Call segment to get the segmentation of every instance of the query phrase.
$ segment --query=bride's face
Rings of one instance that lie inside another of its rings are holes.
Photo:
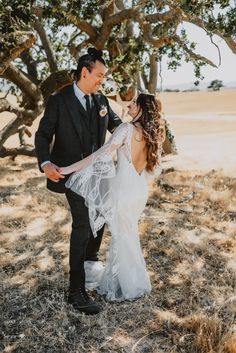
[[[137,116],[140,111],[140,109],[136,102],[136,98],[134,98],[130,103],[128,106],[128,114],[133,118]]]

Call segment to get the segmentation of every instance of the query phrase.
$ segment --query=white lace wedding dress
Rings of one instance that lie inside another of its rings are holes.
[[[96,289],[99,293],[105,295],[107,300],[133,300],[151,291],[151,286],[144,259],[142,253],[138,233],[138,220],[146,204],[148,195],[148,179],[150,176],[145,170],[139,175],[132,162],[131,155],[131,140],[134,129],[133,123],[123,123],[115,131],[108,142],[97,151],[87,158],[81,161],[81,168],[71,176],[67,182],[66,186],[83,197],[89,210],[90,224],[95,237],[97,231],[106,223],[111,231],[111,239],[105,268],[101,268],[100,272],[96,274],[97,278]],[[112,156],[114,151],[117,151],[117,165],[115,166]],[[161,169],[159,166],[157,169],[159,174]]]

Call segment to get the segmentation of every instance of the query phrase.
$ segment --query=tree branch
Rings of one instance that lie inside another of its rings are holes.
[[[208,27],[208,23],[196,17],[190,17],[186,15],[183,17],[183,21],[186,22],[191,23],[203,29],[208,33],[208,32],[216,35],[223,39],[234,54],[236,54],[236,42],[232,37],[228,36],[224,36],[219,30],[210,28],[212,29],[209,30]]]
[[[0,113],[6,111],[11,112],[15,112],[13,111],[14,109],[14,108],[10,103],[5,97],[1,97],[3,98],[0,98]]]
[[[58,70],[58,68],[55,56],[53,50],[53,49],[47,34],[43,26],[39,20],[37,19],[33,22],[33,26],[39,35],[40,38],[47,57],[51,73],[52,72],[54,72]]]
[[[135,18],[139,17],[140,13],[139,12],[139,6],[137,6],[130,9],[125,9],[111,16],[105,20],[102,27],[106,27],[108,26],[110,28],[126,20],[131,18],[135,19]]]
[[[33,136],[32,135],[28,128],[25,126],[23,126],[19,128],[17,132],[18,132],[19,136],[20,144],[21,146],[26,145],[27,145],[27,144],[24,137],[25,137],[26,134],[29,137]]]
[[[112,28],[116,25],[128,19],[132,18],[136,19],[139,15],[138,9],[139,7],[138,6],[131,9],[125,9],[105,19],[101,28],[99,34],[94,42],[95,47],[99,50],[104,48],[105,44],[109,37]]]
[[[49,95],[56,91],[60,90],[61,88],[72,83],[73,80],[68,70],[61,70],[63,71],[58,71],[54,73],[51,74],[46,80],[41,83],[40,87],[45,101],[48,99]]]
[[[36,154],[34,146],[28,145],[23,145],[17,148],[8,148],[2,147],[2,149],[0,149],[0,158],[3,158],[9,156],[15,157],[18,155],[22,155],[34,157],[36,156]]]
[[[58,13],[58,12],[64,16],[69,24],[72,24],[79,28],[82,32],[86,33],[89,37],[94,38],[98,35],[98,33],[95,27],[93,27],[90,23],[85,21],[86,20],[80,20],[78,16],[73,13],[72,14],[71,9],[73,10],[73,5],[70,10],[69,8],[59,3],[54,7],[53,6],[52,10],[57,17]],[[35,15],[39,18],[43,17],[43,8],[39,6],[34,6],[34,11]]]
[[[36,83],[38,79],[37,76],[38,76],[37,69],[37,61],[34,61],[29,50],[30,49],[28,49],[21,53],[21,58],[24,64],[26,65],[28,74],[33,78]]]
[[[118,10],[123,10],[125,8],[124,3],[124,1],[122,0],[115,0],[115,4]]]
[[[146,21],[147,21],[150,23],[163,22],[167,22],[171,21],[172,22],[178,20],[178,22],[182,22],[183,12],[180,8],[176,8],[171,10],[170,10],[163,13],[158,13],[150,14],[145,16]]]
[[[0,55],[0,75],[4,75],[3,74],[8,67],[11,61],[15,59],[20,56],[20,55],[24,50],[33,46],[36,40],[36,39],[35,35],[31,32],[26,32],[16,31],[18,32],[11,33],[4,36],[3,35],[2,41],[7,42],[8,46],[5,50],[1,50]]]
[[[193,60],[200,60],[214,67],[218,67],[211,60],[199,54],[194,53],[191,49],[188,48],[184,41],[183,42],[179,36],[175,34],[171,36],[164,36],[160,38],[157,38],[153,37],[151,25],[142,19],[139,19],[140,27],[142,28],[143,36],[144,40],[145,40],[152,45],[157,48],[160,48],[166,45],[171,44],[178,42],[189,55]]]
[[[138,20],[140,27],[142,30],[143,39],[147,42],[151,44],[153,46],[157,48],[160,48],[166,45],[167,45],[171,44],[175,42],[175,35],[171,36],[167,35],[160,38],[157,38],[153,36],[153,31],[151,25],[145,19],[145,17],[139,16]]]
[[[70,13],[65,13],[65,16],[66,14],[68,20],[73,24],[78,27],[81,31],[85,32],[90,38],[95,38],[98,34],[97,30],[89,23],[83,20],[78,19],[77,16],[74,15]],[[63,10],[62,10],[63,12],[65,11]]]
[[[33,110],[29,110],[18,108],[20,109],[14,108],[14,112],[17,116],[11,120],[8,124],[4,126],[0,132],[0,150],[2,149],[4,144],[9,137],[18,132],[19,127],[23,125],[30,126],[31,126],[33,122],[43,111],[43,105],[39,105]]]
[[[15,84],[33,101],[37,102],[42,100],[42,97],[40,89],[20,70],[12,64],[10,64],[3,74],[3,77],[9,80]]]
[[[222,37],[225,41],[228,46],[235,55],[236,53],[236,41],[231,38],[233,37]]]
[[[113,14],[116,9],[115,1],[114,0],[110,0],[105,2],[102,0],[100,2],[100,4],[101,16],[103,21],[108,18]]]
[[[209,59],[199,54],[195,53],[190,49],[187,46],[184,41],[182,41],[180,37],[176,35],[175,37],[176,41],[177,42],[181,45],[185,52],[187,52],[192,60],[197,60],[195,61],[201,60],[199,61],[205,62],[205,63],[217,68],[217,65],[215,64]]]
[[[135,18],[138,14],[138,7],[130,9],[125,9],[111,16],[110,15],[104,18],[103,24],[100,29],[100,31],[98,31],[88,23],[85,21],[81,21],[77,19],[74,15],[68,14],[67,17],[73,20],[73,24],[77,25],[81,30],[88,34],[89,38],[82,42],[79,46],[75,47],[71,46],[71,50],[74,56],[76,56],[78,52],[81,48],[85,46],[89,43],[93,44],[97,49],[104,49],[105,44],[109,37],[112,27],[121,22],[130,18]],[[110,14],[112,8],[114,11],[114,4],[112,3],[112,7],[105,10]]]
[[[77,59],[78,54],[81,50],[82,49],[88,45],[89,43],[93,44],[93,41],[90,39],[86,39],[88,40],[84,40],[83,42],[76,46],[72,43],[70,44],[69,49],[72,56]]]

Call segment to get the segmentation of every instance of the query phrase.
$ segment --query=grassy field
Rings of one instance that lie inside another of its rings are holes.
[[[35,160],[27,157],[17,157],[15,161],[8,159],[0,160],[0,170],[1,182],[0,190],[1,204],[0,212],[1,228],[1,339],[0,348],[1,352],[34,353],[165,353],[236,353],[236,182],[236,178],[227,176],[223,172],[211,171],[207,172],[181,171],[164,167],[164,172],[151,188],[148,204],[140,222],[141,242],[153,288],[151,295],[133,302],[110,304],[94,294],[103,307],[103,311],[99,315],[90,317],[76,312],[66,303],[68,270],[68,250],[70,227],[70,217],[64,196],[50,193],[46,190],[44,176],[38,172]],[[104,259],[110,236],[106,233],[102,248],[101,258]]]

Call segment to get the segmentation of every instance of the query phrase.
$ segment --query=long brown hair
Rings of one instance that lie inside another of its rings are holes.
[[[132,123],[134,124],[139,123],[143,130],[143,136],[146,143],[147,159],[146,172],[152,172],[156,166],[160,164],[161,160],[162,146],[163,141],[164,143],[165,135],[164,120],[162,119],[161,114],[162,109],[160,100],[157,99],[154,95],[148,94],[140,93],[137,98],[136,103],[139,108],[139,113],[141,110],[141,116]]]

